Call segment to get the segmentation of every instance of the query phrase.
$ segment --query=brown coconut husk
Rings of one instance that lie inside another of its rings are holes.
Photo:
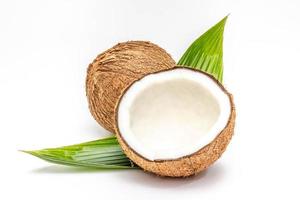
[[[144,41],[130,41],[128,42],[120,43],[97,56],[95,60],[90,64],[87,71],[86,86],[86,93],[88,100],[90,112],[98,123],[107,130],[113,133],[115,124],[115,108],[120,97],[125,89],[135,81],[143,77],[144,75],[166,69],[170,69],[175,65],[175,61],[171,57],[165,50],[152,43]]]
[[[198,70],[190,69],[196,72],[205,74],[215,81],[218,85],[228,96],[230,100],[231,104],[231,114],[229,118],[226,126],[215,138],[215,139],[205,146],[194,153],[177,159],[171,160],[158,160],[152,161],[147,159],[142,156],[128,145],[122,136],[122,133],[119,131],[117,119],[117,114],[115,120],[115,126],[114,128],[119,142],[126,155],[135,163],[146,171],[162,176],[175,177],[185,177],[197,174],[204,170],[215,162],[222,154],[225,150],[231,139],[233,135],[234,131],[235,120],[236,114],[235,106],[233,100],[233,96],[226,90],[222,84],[217,81],[214,77],[204,72]],[[116,107],[116,114],[118,111],[118,103]],[[166,69],[161,71],[173,70],[171,69]],[[118,100],[121,101],[122,97]],[[153,73],[159,73],[158,71]],[[128,88],[131,86],[130,84]]]

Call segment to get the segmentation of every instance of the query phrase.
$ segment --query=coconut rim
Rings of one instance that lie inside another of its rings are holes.
[[[206,72],[186,66],[181,65],[177,65],[172,68],[167,69],[163,69],[158,71],[147,74],[134,81],[125,88],[120,96],[116,105],[115,112],[115,130],[117,137],[118,135],[117,139],[119,140],[119,136],[122,141],[133,153],[137,155],[141,158],[149,162],[161,163],[169,161],[177,161],[185,158],[189,158],[196,155],[197,154],[203,149],[207,147],[217,139],[220,135],[228,126],[230,124],[235,107],[233,100],[233,95],[227,91],[225,87],[212,75]],[[153,74],[157,74],[161,72],[164,72],[173,70],[175,69],[184,69],[193,71],[197,73],[201,73],[207,76],[214,81],[219,88],[225,93],[229,100],[230,104],[230,114],[228,118],[227,122],[223,129],[207,144],[202,147],[196,151],[190,154],[173,159],[157,159],[151,160],[145,157],[133,149],[127,142],[122,135],[121,131],[119,130],[118,121],[118,114],[120,102],[127,91],[131,86],[145,77],[145,76]]]

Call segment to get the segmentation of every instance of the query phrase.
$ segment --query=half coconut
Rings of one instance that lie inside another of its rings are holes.
[[[116,108],[116,131],[118,139],[126,155],[138,165],[144,169],[159,175],[175,177],[189,176],[197,173],[205,169],[221,156],[229,142],[233,133],[235,117],[235,110],[232,97],[222,85],[217,80],[207,73],[183,67],[174,67],[176,68],[164,70],[147,75],[131,84],[123,93]]]

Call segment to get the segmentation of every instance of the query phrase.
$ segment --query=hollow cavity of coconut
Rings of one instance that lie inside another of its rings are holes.
[[[86,82],[86,92],[88,100],[90,112],[99,124],[103,126],[106,129],[112,132],[114,131],[115,115],[115,107],[124,89],[129,86],[133,82],[147,74],[174,67],[175,62],[167,52],[158,46],[149,42],[141,41],[130,41],[128,42],[120,43],[111,48],[99,55],[97,57],[88,67]]]
[[[145,170],[162,176],[179,177],[183,177],[193,175],[200,172],[205,169],[217,160],[225,150],[233,134],[235,119],[235,109],[232,97],[218,81],[206,73],[186,68],[178,67],[161,71],[147,75],[131,84],[125,91],[120,99],[116,108],[116,131],[118,140],[122,148],[127,156],[138,165]]]

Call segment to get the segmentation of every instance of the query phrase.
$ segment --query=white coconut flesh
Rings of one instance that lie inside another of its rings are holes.
[[[229,97],[213,79],[207,75],[193,70],[180,68],[164,71],[148,75],[132,84],[123,95],[119,103],[117,117],[117,125],[121,136],[130,148],[141,156],[151,161],[158,160],[171,160],[190,155],[196,152],[214,140],[221,131],[226,127],[231,111],[231,105]]]

